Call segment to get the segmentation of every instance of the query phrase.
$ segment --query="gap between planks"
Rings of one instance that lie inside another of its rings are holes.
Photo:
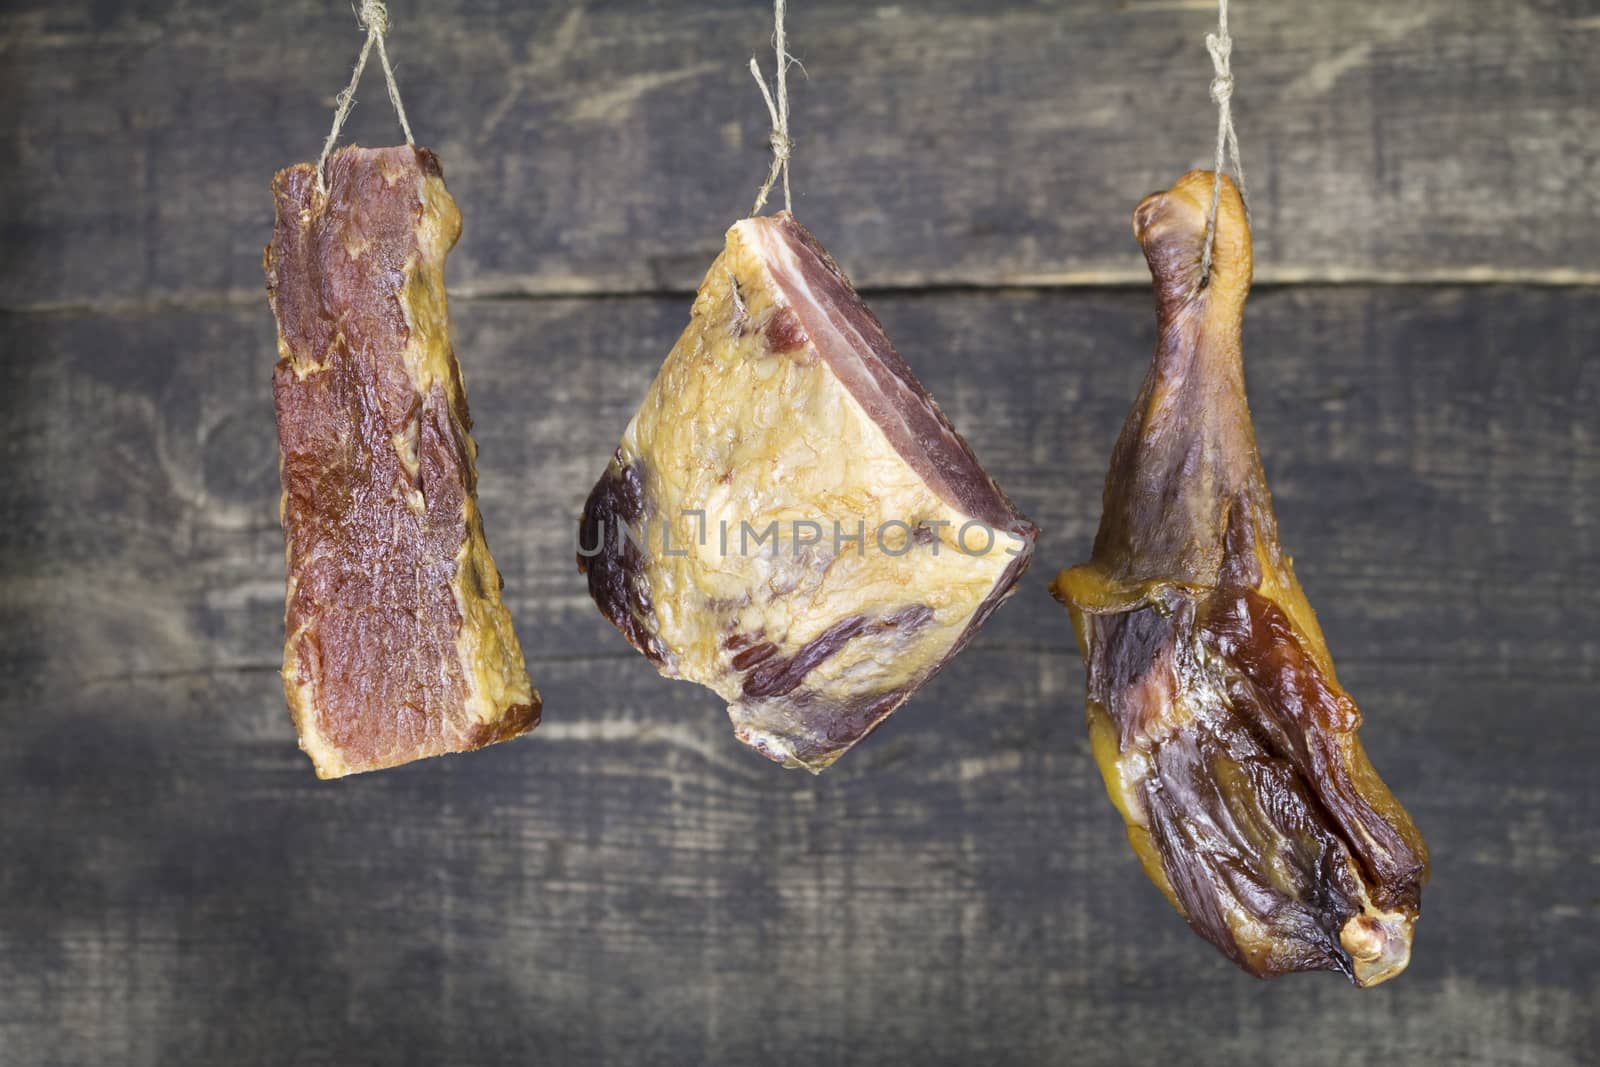
[[[1491,267],[1470,267],[1437,271],[1285,270],[1259,272],[1253,282],[1253,289],[1320,288],[1472,288],[1477,287],[1600,288],[1600,271],[1565,268],[1507,270]],[[1146,270],[1094,271],[1024,274],[998,280],[950,279],[899,282],[892,279],[857,287],[863,298],[934,296],[965,293],[1008,292],[1068,293],[1113,290],[1148,290],[1151,283]],[[252,288],[167,294],[97,301],[53,301],[0,305],[0,315],[73,317],[132,316],[178,312],[224,311],[266,306],[265,291]],[[522,284],[513,279],[492,279],[448,288],[448,298],[459,303],[587,301],[635,299],[688,299],[695,294],[690,287],[590,287],[581,282]]]
[[[1496,662],[1477,663],[1466,669],[1452,654],[1431,658],[1425,656],[1368,654],[1341,656],[1340,667],[1449,670],[1466,680],[1517,682],[1541,680],[1553,686],[1582,686],[1594,681],[1595,673],[1587,664],[1579,663],[1565,667],[1540,664],[1537,671],[1518,671]],[[72,679],[78,693],[109,686],[177,682],[207,678],[281,673],[282,665],[278,660],[255,662],[222,663],[164,670],[126,670]],[[538,688],[538,669],[568,666],[584,667],[638,660],[638,654],[629,648],[612,652],[584,652],[532,655],[525,657]],[[1073,654],[1071,644],[1047,644],[977,640],[964,650],[976,657],[999,656],[1052,659]],[[39,665],[45,661],[32,659],[28,665]]]

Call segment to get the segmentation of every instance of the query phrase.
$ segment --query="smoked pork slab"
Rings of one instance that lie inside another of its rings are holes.
[[[310,163],[287,168],[273,179],[277,222],[265,259],[269,297],[278,322],[279,358],[274,374],[288,579],[283,679],[291,716],[319,777],[331,778],[488,745],[533,730],[541,713],[501,591],[502,581],[486,543],[476,501],[476,455],[460,369],[449,340],[443,267],[462,225],[435,156],[425,148],[341,149],[328,160],[326,193]]]

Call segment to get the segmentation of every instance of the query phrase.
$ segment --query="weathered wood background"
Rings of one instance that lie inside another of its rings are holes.
[[[282,567],[269,375],[275,348],[259,267],[274,169],[315,155],[361,37],[344,2],[10,0],[0,28],[0,1064],[1208,1062],[1593,1064],[1600,996],[1600,551],[1600,3],[1590,0],[1236,1],[1237,113],[1255,194],[1259,279],[1246,336],[1252,402],[1285,533],[1348,685],[1367,711],[1365,743],[1434,846],[1435,871],[1410,972],[1368,993],[1326,975],[1256,983],[1193,937],[1137,870],[1086,750],[1078,657],[1046,579],[1088,552],[1109,447],[1154,342],[1151,303],[1127,218],[1135,200],[1209,157],[1209,2],[795,1],[797,210],[859,280],[906,355],[1000,481],[1047,532],[1034,572],[970,650],[865,745],[820,779],[771,767],[736,744],[714,695],[658,678],[591,609],[571,562],[577,508],[688,311],[688,295],[765,170],[765,115],[743,62],[767,43],[765,2],[394,0],[392,46],[414,127],[441,155],[468,228],[451,264],[454,325],[482,443],[483,509],[547,720],[527,741],[348,781],[319,783],[296,748],[279,687]],[[349,131],[367,144],[398,139],[374,69]]]

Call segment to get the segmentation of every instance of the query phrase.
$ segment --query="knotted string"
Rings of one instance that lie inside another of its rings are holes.
[[[750,62],[750,69],[759,87],[769,112],[772,126],[769,141],[774,156],[768,175],[758,193],[750,215],[755,216],[762,210],[775,183],[781,172],[786,210],[792,210],[789,164],[794,145],[788,133],[789,105],[787,90],[787,70],[793,59],[786,51],[784,19],[787,0],[774,0],[774,42],[776,54],[776,101],[761,72],[757,59],[753,56]]]
[[[362,0],[358,13],[358,22],[368,33],[349,83],[336,99],[337,106],[330,132],[325,142],[317,167],[318,189],[326,195],[327,190],[324,177],[325,165],[354,103],[354,95],[372,49],[375,43],[386,80],[389,97],[398,117],[408,146],[415,147],[415,142],[403,106],[395,77],[385,48],[385,36],[389,27],[386,5],[378,0]]]
[[[1245,202],[1248,221],[1245,177],[1231,111],[1233,84],[1230,63],[1232,41],[1228,27],[1228,0],[1219,0],[1219,21],[1217,33],[1206,35],[1206,45],[1214,66],[1214,76],[1209,93],[1218,106],[1218,126],[1215,155],[1213,188],[1202,260],[1201,284],[1208,282],[1212,262],[1220,195],[1225,149],[1232,159],[1241,200]]]

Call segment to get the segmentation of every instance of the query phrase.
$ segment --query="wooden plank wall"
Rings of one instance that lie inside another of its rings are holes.
[[[1088,551],[1107,454],[1155,339],[1147,281],[1127,220],[1136,199],[1210,156],[1208,1],[793,3],[797,211],[857,279],[912,364],[1007,491],[1046,530],[1035,569],[970,650],[861,748],[821,778],[776,769],[736,745],[714,695],[658,678],[594,611],[570,562],[576,510],[687,314],[688,295],[765,171],[765,115],[743,62],[767,44],[764,2],[393,2],[392,47],[415,130],[440,153],[467,227],[451,266],[453,323],[482,444],[482,507],[547,720],[526,742],[347,781],[320,784],[296,749],[278,681],[283,571],[269,378],[275,345],[259,272],[274,169],[315,154],[360,38],[344,3],[18,1],[0,14],[0,1063],[12,1064],[1381,1062],[1593,1063],[1600,987],[1600,734],[1592,711],[1600,653],[1600,345],[1600,6],[1590,0],[1235,2],[1237,117],[1253,182],[1259,277],[1245,336],[1253,408],[1287,543],[1366,721],[1363,740],[1434,846],[1435,871],[1410,972],[1368,993],[1324,975],[1257,983],[1192,936],[1137,870],[1086,750],[1078,657],[1044,582]],[[397,139],[379,81],[369,77],[350,129],[365,144]]]

